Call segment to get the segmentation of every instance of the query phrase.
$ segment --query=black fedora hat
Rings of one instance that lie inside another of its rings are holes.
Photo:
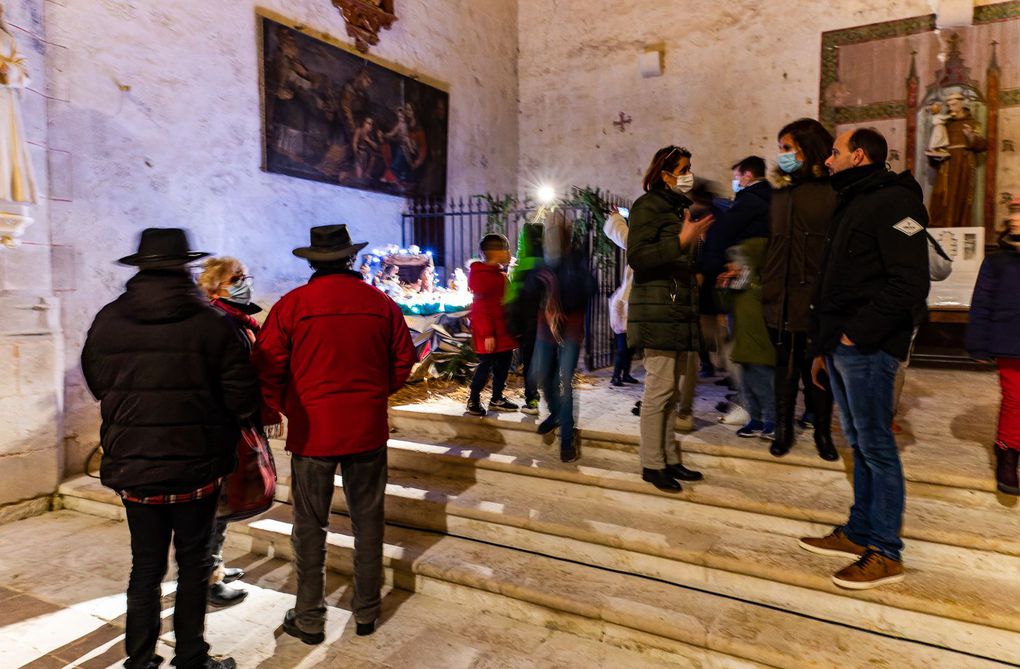
[[[345,224],[312,227],[310,231],[310,246],[293,249],[293,255],[315,261],[328,261],[344,259],[355,255],[369,244],[368,242],[358,243],[352,243],[348,230]]]
[[[117,262],[121,264],[139,267],[143,269],[156,269],[180,267],[210,255],[210,253],[191,251],[187,232],[179,228],[146,228],[140,235],[138,251],[134,254],[121,258]]]

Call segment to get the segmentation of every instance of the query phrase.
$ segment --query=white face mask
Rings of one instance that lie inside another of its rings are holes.
[[[680,194],[684,194],[688,192],[693,188],[694,182],[694,174],[689,172],[687,174],[676,176],[676,184],[670,188],[675,192]]]
[[[740,192],[743,188],[740,183],[740,179],[732,179],[732,189],[734,193]]]

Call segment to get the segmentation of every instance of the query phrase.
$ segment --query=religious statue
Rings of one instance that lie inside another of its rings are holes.
[[[18,52],[16,41],[4,18],[4,8],[0,3],[0,243],[9,247],[13,247],[25,227],[32,222],[27,206],[37,202],[37,192],[27,143],[25,138],[20,106],[21,91],[29,82],[24,60]]]
[[[935,115],[939,122],[934,123],[928,151],[929,160],[937,166],[937,174],[929,208],[932,227],[971,227],[971,217],[976,181],[977,155],[987,150],[987,143],[982,134],[981,126],[966,107],[964,97],[959,91],[949,95],[946,100],[949,111],[948,117],[942,118]]]
[[[950,145],[948,133],[946,126],[947,116],[942,115],[942,106],[937,101],[930,106],[929,110],[932,116],[932,128],[926,152],[927,156],[938,162],[950,157],[950,153],[947,147]]]

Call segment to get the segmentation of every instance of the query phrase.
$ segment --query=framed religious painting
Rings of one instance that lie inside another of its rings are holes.
[[[265,16],[259,16],[262,43],[263,167],[267,172],[414,199],[444,199],[446,190],[449,93],[405,72]]]

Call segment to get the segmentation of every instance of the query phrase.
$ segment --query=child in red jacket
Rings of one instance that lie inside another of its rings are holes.
[[[481,403],[480,394],[491,374],[493,382],[492,394],[488,407],[490,411],[514,412],[520,407],[502,396],[517,343],[509,332],[505,322],[503,302],[508,280],[504,267],[510,264],[509,242],[505,236],[498,234],[487,234],[481,239],[480,248],[483,260],[470,265],[468,285],[473,297],[470,315],[474,346],[480,360],[470,385],[470,397],[465,410],[471,415],[484,416],[486,412]]]

